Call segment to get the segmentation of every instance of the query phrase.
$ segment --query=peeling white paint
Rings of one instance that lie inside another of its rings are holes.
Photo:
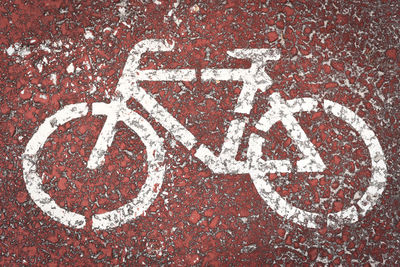
[[[175,13],[176,13],[176,9],[177,9],[180,3],[180,0],[177,0],[175,3],[174,1],[173,8],[168,12],[166,17],[164,17],[164,21],[168,20],[167,19],[167,17],[172,18],[175,24],[178,26],[182,23],[182,20],[177,17]]]
[[[386,183],[386,165],[383,152],[378,140],[373,132],[361,118],[352,111],[339,104],[325,99],[324,104],[324,111],[335,116],[349,124],[352,128],[358,132],[368,148],[372,163],[372,175],[369,186],[366,191],[357,204],[360,209],[359,213],[354,205],[339,212],[333,213],[329,213],[326,217],[321,214],[305,211],[293,206],[276,192],[265,176],[269,173],[280,172],[290,172],[290,165],[289,161],[279,160],[273,160],[265,161],[261,159],[262,154],[261,150],[262,144],[265,140],[256,134],[250,136],[248,152],[247,156],[250,162],[250,175],[259,194],[269,206],[281,216],[294,222],[310,228],[317,228],[325,222],[329,227],[336,228],[340,227],[346,223],[354,223],[375,205],[384,190]],[[291,130],[287,130],[295,142],[305,155],[307,160],[304,165],[298,163],[298,171],[309,172],[314,172],[321,171],[318,167],[321,163],[317,152],[312,147],[314,146],[308,141],[304,140],[300,143],[296,142],[296,138],[301,138],[301,134],[291,134]],[[316,108],[317,100],[302,98],[289,101],[287,107],[292,112],[307,112]],[[256,126],[259,130],[268,131],[270,127],[278,121],[282,121],[286,128],[282,113],[271,115],[274,111],[274,104],[273,109],[264,114],[262,118]],[[294,111],[291,107],[297,107]]]
[[[7,54],[10,56],[14,55],[14,54],[18,56],[23,58],[31,54],[31,51],[29,47],[23,46],[19,43],[15,43],[6,49]]]
[[[159,137],[150,124],[142,117],[138,114],[126,108],[119,109],[118,118],[131,128],[139,136],[146,147],[148,167],[148,176],[137,197],[118,209],[101,214],[97,214],[92,217],[93,221],[92,229],[96,230],[102,230],[116,227],[126,223],[143,214],[153,202],[158,195],[162,186],[165,168],[164,165],[164,158],[163,139]],[[109,114],[114,112],[114,108],[112,104],[96,103],[93,106],[93,115],[107,115],[107,120],[110,118]],[[108,126],[104,126],[102,133],[104,130]]]
[[[48,215],[55,220],[65,225],[76,228],[82,228],[86,225],[86,220],[84,216],[73,212],[68,211],[58,206],[58,204],[42,189],[42,179],[37,173],[37,167],[38,153],[45,143],[50,134],[56,130],[58,126],[63,124],[73,119],[78,118],[87,114],[88,110],[87,104],[82,103],[65,106],[54,115],[46,119],[29,141],[23,155],[23,170],[26,187],[32,199],[36,204],[39,207]]]
[[[120,208],[101,214],[94,215],[92,228],[96,230],[113,228],[128,222],[145,213],[158,195],[162,184],[165,169],[163,139],[159,137],[149,122],[137,113],[127,108],[125,102],[132,97],[136,99],[152,117],[166,129],[172,136],[189,150],[196,146],[198,141],[192,134],[148,93],[138,85],[138,81],[192,81],[196,79],[195,69],[138,70],[141,54],[148,52],[172,51],[175,45],[162,40],[151,39],[138,42],[130,52],[121,77],[110,103],[93,103],[93,115],[107,117],[87,164],[89,168],[94,169],[104,163],[104,156],[113,141],[118,121],[122,121],[136,133],[145,145],[147,153],[148,173],[146,181],[136,198]],[[236,157],[244,129],[248,121],[247,117],[231,121],[219,155],[217,156],[205,146],[201,144],[194,155],[204,162],[214,173],[249,173],[259,194],[267,204],[271,208],[281,216],[296,223],[311,228],[318,228],[323,221],[333,228],[339,227],[345,223],[354,223],[376,204],[386,185],[386,166],[384,154],[375,134],[362,119],[349,109],[335,102],[324,100],[323,105],[324,111],[346,122],[357,131],[368,148],[372,164],[372,177],[366,192],[359,198],[357,205],[360,211],[354,206],[336,213],[331,213],[325,216],[300,209],[292,205],[277,193],[266,177],[266,173],[291,172],[293,169],[289,160],[262,160],[262,145],[265,140],[255,133],[250,136],[247,154],[248,161],[236,161]],[[66,106],[45,120],[29,141],[23,156],[24,177],[27,189],[34,202],[47,214],[57,221],[71,227],[80,228],[84,227],[86,222],[84,216],[61,208],[43,190],[36,166],[39,151],[44,145],[49,135],[61,125],[71,120],[84,116],[88,113],[88,105],[83,103]],[[297,172],[322,172],[326,167],[317,151],[293,115],[298,112],[309,112],[317,110],[317,100],[312,98],[299,98],[285,101],[278,93],[272,93],[269,98],[271,109],[264,114],[256,125],[258,130],[267,132],[274,124],[280,121],[303,156],[297,163]],[[278,60],[280,56],[278,51],[273,49],[237,49],[227,53],[232,57],[248,59],[253,63],[249,69],[205,69],[201,71],[201,80],[206,81],[210,80],[221,81],[243,81],[243,86],[235,108],[236,113],[249,114],[253,105],[254,96],[257,90],[265,91],[272,83],[271,79],[264,71],[265,60]],[[75,68],[72,62],[67,68],[67,73],[73,73]],[[55,85],[57,81],[56,74],[50,74]],[[14,45],[8,53],[15,54]],[[94,93],[96,89],[94,84],[90,93]]]

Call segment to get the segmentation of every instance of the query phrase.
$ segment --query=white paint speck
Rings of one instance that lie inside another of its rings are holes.
[[[37,70],[38,68],[39,73],[41,73],[43,69],[43,64],[44,63],[40,62],[36,64]]]
[[[192,6],[190,10],[191,10],[192,13],[197,13],[200,9],[198,5],[196,4]]]
[[[68,67],[67,68],[67,72],[69,73],[73,73],[75,69],[74,65],[72,64],[74,63],[70,63]]]
[[[9,56],[11,56],[15,54],[18,56],[23,58],[27,56],[31,53],[30,49],[27,47],[22,46],[20,43],[16,43],[12,45],[11,45],[6,51]]]
[[[57,83],[57,75],[55,73],[51,73],[53,74],[50,74],[50,79],[53,83],[55,86]]]
[[[93,33],[89,30],[85,30],[85,35],[83,36],[87,39],[94,39],[94,37]]]
[[[90,94],[91,94],[95,93],[97,89],[95,85],[93,84],[91,89],[89,93]]]
[[[52,51],[49,46],[50,45],[50,41],[48,40],[46,40],[45,43],[43,43],[39,45],[39,49],[43,50],[44,51],[49,53],[52,52]]]
[[[120,18],[120,22],[122,22],[126,21],[127,17],[128,17],[130,12],[127,9],[128,4],[127,0],[123,0],[118,4],[116,5],[120,8],[118,8],[118,13],[119,11],[118,17]]]
[[[13,46],[11,46],[6,50],[8,55],[11,56],[15,53],[15,50]]]
[[[174,21],[178,27],[181,23],[182,21],[182,20],[178,18],[174,15],[173,19],[174,17]]]
[[[166,21],[168,16],[169,17],[172,18],[176,25],[179,26],[181,24],[182,20],[178,18],[175,14],[175,12],[180,3],[180,0],[178,0],[173,4],[173,8],[168,12],[166,17],[164,17],[164,21]]]

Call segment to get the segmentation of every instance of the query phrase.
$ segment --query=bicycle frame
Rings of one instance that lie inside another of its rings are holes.
[[[247,69],[201,69],[201,81],[215,80],[224,81],[243,81],[243,86],[235,107],[234,112],[244,114],[239,118],[231,121],[219,155],[217,156],[203,144],[198,145],[195,137],[149,94],[138,85],[138,81],[192,81],[196,79],[195,69],[172,69],[150,70],[138,70],[141,54],[148,52],[164,52],[173,50],[174,44],[169,44],[164,40],[149,39],[137,43],[130,53],[122,75],[117,85],[116,92],[109,105],[114,108],[109,109],[109,114],[89,159],[87,167],[92,169],[96,168],[104,162],[104,156],[113,139],[119,112],[127,107],[125,103],[131,96],[142,105],[149,114],[189,150],[198,147],[194,155],[207,165],[214,173],[233,174],[242,174],[249,173],[249,162],[235,160],[248,117],[252,107],[255,94],[258,90],[265,91],[272,83],[272,79],[263,71],[266,60],[279,60],[280,55],[277,49],[236,49],[227,53],[232,57],[251,60],[251,67]],[[305,158],[298,162],[299,170],[316,171],[323,171],[325,166],[314,147],[308,140],[305,134],[296,121],[286,103],[277,93],[272,96],[273,107],[282,113],[283,123],[285,118],[291,126],[295,128],[292,135],[297,135],[296,141],[300,149],[309,153],[304,153]],[[281,161],[276,168],[270,168],[269,172],[286,171],[290,170],[289,162]],[[105,108],[103,104],[93,104],[93,115],[100,114]]]

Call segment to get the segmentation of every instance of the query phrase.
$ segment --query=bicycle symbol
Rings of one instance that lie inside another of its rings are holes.
[[[142,70],[138,69],[142,53],[150,52],[172,51],[175,44],[170,44],[165,40],[149,39],[138,42],[130,52],[121,77],[117,85],[116,92],[110,103],[96,102],[91,107],[93,115],[103,115],[107,118],[87,163],[88,168],[95,169],[103,164],[106,152],[114,138],[116,122],[122,121],[141,138],[147,152],[148,176],[136,198],[119,208],[105,213],[92,215],[92,229],[108,229],[120,226],[134,219],[144,213],[158,196],[165,173],[163,139],[159,136],[147,120],[134,111],[127,108],[126,101],[132,97],[141,104],[149,114],[189,150],[198,147],[194,155],[210,168],[214,173],[227,174],[249,174],[261,198],[279,215],[296,223],[311,228],[318,228],[322,221],[334,229],[346,223],[353,223],[363,216],[376,204],[386,185],[386,166],[384,154],[376,136],[363,119],[347,108],[335,102],[328,100],[322,101],[323,111],[342,120],[351,126],[361,137],[369,151],[372,167],[372,174],[366,191],[357,203],[341,211],[325,215],[307,211],[295,207],[277,193],[265,177],[267,173],[292,172],[292,166],[288,160],[262,160],[262,147],[264,139],[255,133],[250,135],[246,161],[239,161],[235,159],[248,119],[245,115],[231,121],[219,155],[217,156],[203,144],[199,144],[195,137],[149,94],[138,85],[137,81],[192,81],[196,79],[195,69],[176,69]],[[29,141],[23,156],[23,170],[26,187],[31,197],[38,207],[53,219],[67,226],[82,229],[86,223],[85,216],[61,208],[42,188],[42,180],[37,172],[38,153],[43,147],[48,137],[60,126],[74,119],[87,115],[90,107],[85,103],[66,105],[43,122]],[[297,163],[297,172],[322,172],[326,167],[317,151],[295,118],[294,113],[317,111],[318,100],[311,98],[297,98],[285,101],[277,92],[269,96],[271,109],[264,113],[256,125],[257,130],[267,132],[276,122],[282,122],[289,135],[303,156]],[[242,81],[243,86],[233,112],[244,114],[249,114],[252,107],[255,94],[258,89],[265,91],[273,82],[264,70],[266,60],[279,60],[280,55],[277,49],[236,49],[227,53],[231,57],[251,60],[251,67],[247,69],[201,69],[201,80]]]

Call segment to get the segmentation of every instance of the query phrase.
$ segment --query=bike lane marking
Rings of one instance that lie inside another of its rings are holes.
[[[159,191],[154,190],[154,194],[149,194],[149,189],[156,184],[162,184],[163,171],[154,173],[153,154],[157,151],[163,162],[163,154],[159,150],[162,145],[152,128],[141,116],[134,112],[129,112],[123,100],[113,97],[111,104],[99,103],[94,103],[93,115],[106,115],[107,118],[88,161],[88,167],[94,169],[104,162],[104,156],[113,140],[117,121],[122,120],[139,135],[147,148],[149,165],[148,177],[137,198],[117,210],[93,216],[93,229],[106,229],[116,227],[128,222],[144,212],[153,202]],[[277,122],[281,121],[296,145],[303,154],[303,158],[297,162],[297,172],[322,172],[326,167],[315,148],[294,117],[290,107],[300,107],[299,111],[313,111],[317,102],[309,99],[294,99],[290,104],[285,102],[276,92],[269,96],[271,110],[265,113],[255,128],[266,132]],[[318,214],[302,210],[291,205],[276,192],[271,192],[272,188],[263,177],[267,173],[288,172],[292,169],[288,160],[261,160],[262,138],[253,134],[249,143],[248,158],[252,160],[250,173],[259,193],[270,207],[284,217],[311,228],[317,228],[322,216]],[[375,203],[384,190],[386,179],[386,167],[382,150],[374,134],[368,127],[363,120],[351,111],[332,101],[326,101],[323,109],[333,109],[332,113],[351,125],[359,132],[369,150],[374,162],[378,157],[378,164],[373,163],[373,179],[370,183],[366,193],[357,204],[362,210],[363,216]],[[201,159],[218,173],[241,173],[248,172],[249,165],[245,162],[238,164],[235,158],[246,121],[233,120],[225,139],[220,156],[216,158],[202,145],[196,155],[200,155]],[[171,51],[173,47],[162,40],[144,40],[137,44],[131,52],[123,72],[122,81],[118,82],[116,94],[121,94],[125,100],[134,95],[138,87],[137,82],[140,77],[140,72],[137,68],[142,54],[147,51]],[[70,213],[56,205],[43,190],[38,191],[40,187],[40,181],[36,176],[32,178],[26,174],[25,181],[33,180],[36,189],[27,186],[29,193],[40,195],[32,198],[38,203],[40,199],[47,198],[39,206],[52,217],[60,222],[82,228],[85,224],[78,214]],[[159,71],[146,71],[152,76],[143,76],[153,81],[193,79],[194,70],[161,70]],[[329,213],[327,222],[328,226],[336,228],[346,222],[355,223],[358,219],[356,207],[352,206],[335,214]],[[86,115],[87,110],[81,110],[81,104],[77,104],[54,114],[51,122],[52,126],[58,125],[57,119],[63,124],[77,117],[76,112],[78,108],[78,115]],[[47,138],[56,128],[52,128],[47,135],[38,135],[45,139],[35,139],[27,145],[35,147],[33,157],[44,144]],[[239,77],[244,75],[248,81],[252,66],[248,71],[240,70],[229,70]],[[271,52],[262,50],[256,52],[252,50],[246,55],[255,60],[254,55],[262,58],[263,54]],[[214,79],[229,75],[228,69],[215,70]],[[255,75],[251,76],[254,80],[267,86],[271,84],[268,74],[264,82]],[[25,164],[25,173],[36,172],[36,166]],[[151,143],[146,140],[148,136],[137,127],[140,123],[145,128],[145,132],[150,132]],[[163,107],[142,90],[143,97],[151,98],[154,104]],[[175,125],[189,133],[185,128],[174,119]],[[168,116],[170,121],[173,117],[166,110],[162,116]],[[166,129],[176,136],[174,126]],[[241,106],[243,100],[240,96],[236,107]],[[247,50],[240,50],[240,57],[246,54]],[[383,169],[381,174],[377,168],[379,164]],[[247,95],[249,91],[242,91],[240,95]],[[134,117],[133,121],[127,117],[127,113]],[[153,116],[159,119],[157,111]],[[136,120],[137,124],[129,123]],[[268,54],[266,60],[271,59]],[[142,105],[147,104],[139,100]],[[256,91],[258,86],[251,90]],[[161,123],[164,127],[169,125]],[[378,180],[382,184],[376,184]],[[66,214],[60,215],[61,211]],[[277,54],[275,50],[271,53]],[[161,166],[156,168],[165,168]]]
[[[85,230],[72,231],[40,215],[35,217],[39,210],[23,195],[25,189],[6,185],[5,190],[9,190],[18,197],[6,206],[15,206],[20,215],[13,215],[12,210],[4,206],[8,213],[2,213],[3,227],[9,227],[9,229],[2,228],[2,239],[10,254],[3,254],[3,260],[16,259],[29,262],[29,255],[33,255],[45,265],[49,255],[42,250],[49,251],[53,262],[59,261],[60,256],[64,263],[83,261],[86,263],[109,263],[117,264],[113,258],[115,254],[123,262],[155,264],[160,263],[188,263],[213,261],[227,264],[242,263],[251,258],[256,263],[283,264],[292,261],[292,263],[318,262],[327,264],[333,261],[344,265],[354,263],[389,264],[394,262],[398,254],[393,253],[392,236],[396,239],[396,200],[393,197],[396,194],[397,182],[391,177],[396,170],[393,166],[397,160],[393,159],[398,144],[393,145],[395,141],[391,134],[396,133],[396,129],[385,129],[388,119],[380,115],[385,114],[389,117],[391,126],[396,128],[397,121],[394,117],[395,109],[390,110],[391,103],[396,103],[391,91],[398,82],[392,78],[393,69],[398,61],[398,49],[394,48],[389,36],[385,36],[384,32],[391,27],[391,23],[382,24],[382,20],[389,20],[390,13],[376,18],[359,10],[369,9],[367,3],[363,7],[352,6],[350,9],[339,10],[336,14],[332,6],[311,8],[309,11],[293,3],[276,4],[269,9],[254,11],[268,13],[268,20],[254,22],[253,28],[240,27],[245,25],[246,15],[238,17],[235,10],[238,8],[228,2],[219,14],[216,5],[208,9],[209,15],[203,13],[206,6],[200,3],[196,9],[200,18],[205,18],[204,24],[201,20],[190,20],[189,7],[182,3],[175,9],[173,15],[183,21],[180,24],[181,29],[170,29],[170,34],[183,33],[194,43],[198,37],[193,25],[198,25],[199,32],[207,33],[208,30],[215,34],[212,37],[205,35],[212,42],[214,48],[219,47],[220,41],[212,41],[221,36],[219,30],[229,29],[229,25],[239,27],[235,33],[226,30],[222,37],[227,40],[234,34],[240,38],[235,44],[235,40],[228,42],[227,49],[282,45],[286,51],[282,60],[287,71],[278,68],[284,75],[291,74],[287,81],[290,85],[283,83],[280,75],[274,74],[273,81],[278,86],[273,88],[284,91],[288,96],[292,87],[302,92],[293,97],[309,96],[315,93],[320,97],[327,92],[330,98],[358,113],[366,112],[367,121],[379,136],[388,162],[388,187],[383,193],[382,205],[376,205],[366,217],[350,227],[346,226],[336,231],[321,229],[311,232],[293,225],[275,214],[267,205],[256,197],[257,201],[247,198],[244,203],[235,202],[234,207],[228,205],[229,201],[239,200],[240,188],[236,188],[235,183],[249,191],[252,195],[258,195],[241,181],[248,179],[244,176],[229,184],[224,176],[212,185],[218,188],[214,196],[201,188],[206,188],[205,184],[195,177],[204,177],[202,166],[191,164],[191,156],[188,164],[176,165],[173,167],[180,170],[171,174],[175,179],[176,192],[164,185],[165,193],[169,193],[168,204],[165,197],[159,197],[158,200],[165,201],[168,211],[174,212],[174,218],[165,218],[166,213],[160,205],[155,204],[159,211],[156,216],[153,210],[141,220],[122,226],[120,229],[108,232],[108,238],[103,230],[95,233],[85,232]],[[122,46],[130,41],[133,45],[138,40],[149,37],[160,38],[154,32],[146,31],[145,36],[139,30],[136,36],[121,45],[127,31],[119,29],[123,34],[119,35],[118,31],[107,18],[107,23],[101,24],[101,19],[117,14],[113,8],[100,9],[102,17],[98,23],[99,29],[88,26],[97,42],[96,49],[102,49],[111,55],[121,56],[121,54],[107,50],[107,35],[101,36],[99,32],[110,32],[112,36],[119,36],[121,42],[114,41],[114,49]],[[17,120],[27,122],[22,127],[15,121],[9,121],[15,125],[15,141],[19,141],[20,147],[24,147],[34,128],[28,118],[17,113],[30,112],[23,108],[27,101],[18,100],[18,109],[9,102],[8,104]],[[137,31],[143,25],[129,22],[129,14],[137,15],[138,21],[144,14],[127,1],[124,7],[128,13],[120,15],[124,17],[125,27]],[[349,43],[339,41],[347,38],[346,24],[342,24],[346,16],[338,13],[352,12],[353,9],[358,10],[353,22],[351,13],[348,13],[348,24],[353,30],[359,26],[350,23],[362,22],[361,26],[366,33],[351,32]],[[60,95],[70,100],[61,103],[61,108],[66,102],[71,103],[70,92],[65,93],[62,80],[66,78],[60,70],[55,69],[52,76],[53,83],[58,83],[61,91]],[[68,73],[75,82],[82,77],[76,74],[81,66],[79,62],[68,62],[69,66],[74,66],[74,72]],[[37,251],[31,247],[16,246],[14,236],[8,232],[18,233],[22,238],[18,243],[27,246],[36,241]],[[68,29],[68,18],[59,22],[56,26],[59,32],[50,38],[63,38],[59,29],[62,24],[66,24]],[[379,9],[374,9],[375,13],[391,12],[384,4],[379,3]],[[313,92],[302,89],[302,82],[311,83]],[[16,170],[13,175],[5,179],[17,181],[21,177]],[[37,65],[38,71],[46,73],[46,63]],[[38,58],[24,55],[23,64]],[[242,11],[253,8],[249,2],[240,7]],[[49,100],[53,95],[45,90],[40,92]],[[344,64],[344,70],[340,71],[335,66],[336,62]],[[238,193],[231,191],[231,188],[224,188],[224,182],[238,190]],[[57,108],[51,110],[44,104],[43,109],[51,115]],[[229,23],[220,22],[219,17],[230,17]],[[39,96],[39,90],[33,85],[33,96]],[[309,71],[306,68],[311,64],[320,67]],[[291,7],[295,15],[289,15],[285,9]],[[369,94],[378,94],[384,104]],[[242,215],[231,215],[236,207]],[[151,12],[151,16],[156,17],[153,7],[146,9]],[[31,100],[30,107],[42,108]],[[97,85],[101,89],[101,85],[88,84],[89,91]],[[25,43],[17,41],[33,51],[37,51]],[[280,13],[277,15],[273,12],[278,4]],[[203,194],[203,199],[196,195],[196,189]],[[77,15],[76,24],[84,28]],[[379,26],[382,29],[371,32],[372,27]],[[36,113],[33,121],[44,117]],[[366,46],[358,40],[370,40]],[[12,60],[22,59],[14,53]],[[357,86],[365,80],[368,86]],[[262,202],[264,209],[257,207],[258,202]],[[264,25],[262,30],[255,30],[260,24]],[[346,53],[353,61],[339,54]],[[96,101],[108,100],[106,95]],[[195,241],[180,242],[179,238]],[[352,51],[351,43],[355,43],[357,47]],[[356,77],[356,83],[351,82],[352,75]],[[359,101],[356,103],[352,98],[355,94]],[[188,196],[178,190],[183,187]],[[96,61],[94,50],[89,52]],[[218,205],[213,202],[215,198],[219,197]],[[294,57],[290,49],[297,49]],[[30,88],[16,87],[16,91]],[[110,242],[102,247],[104,239]],[[177,193],[182,202],[174,198]],[[362,105],[369,104],[367,111]],[[205,123],[200,117],[198,124]],[[245,20],[241,22],[235,21],[239,18]],[[379,73],[379,80],[373,72]],[[18,152],[18,146],[11,147]],[[326,20],[326,15],[334,20]],[[92,39],[87,39],[88,47]],[[385,43],[378,46],[381,39]],[[322,62],[319,57],[321,52],[323,58]],[[247,208],[250,215],[242,209]],[[312,20],[306,20],[308,14]],[[218,22],[214,24],[210,17]],[[80,45],[87,45],[83,42],[78,42]],[[185,227],[180,228],[181,221]],[[117,236],[121,239],[111,240]],[[173,19],[172,15],[165,20]],[[334,51],[337,46],[340,52]],[[346,85],[350,90],[341,87]],[[231,195],[231,198],[225,198],[226,195]],[[166,6],[162,2],[158,6]],[[187,10],[188,15],[181,12]],[[185,174],[193,178],[187,179]],[[333,23],[337,16],[338,22]],[[121,66],[115,65],[114,70]],[[315,17],[318,12],[321,17]],[[11,132],[13,128],[5,129]],[[362,174],[355,177],[358,180]],[[236,177],[228,176],[230,180]],[[60,248],[66,248],[67,253]],[[211,56],[210,59],[219,61]],[[172,221],[173,227],[168,226]],[[67,244],[67,237],[71,242]],[[123,234],[116,233],[121,230]],[[94,88],[91,93],[96,93]],[[324,14],[319,13],[323,9]],[[318,74],[316,79],[314,73]]]

